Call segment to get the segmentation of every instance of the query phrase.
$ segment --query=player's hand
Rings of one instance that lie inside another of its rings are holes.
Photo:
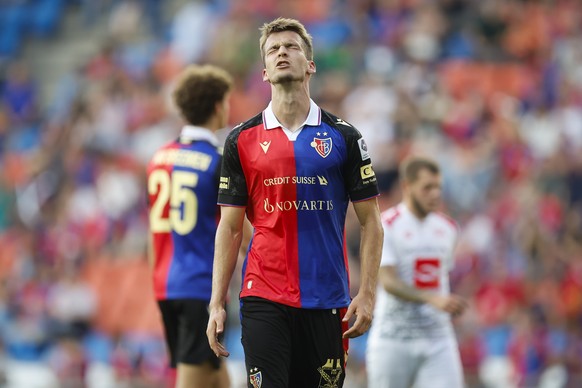
[[[218,336],[223,333],[224,329],[224,324],[226,320],[226,310],[222,307],[217,308],[210,308],[209,313],[209,320],[206,333],[208,338],[209,344],[211,348],[217,357],[228,357],[230,354],[226,349],[223,344],[219,343]]]
[[[343,333],[343,338],[355,338],[364,334],[370,327],[372,320],[374,304],[374,295],[364,295],[359,293],[351,302],[345,315],[342,321],[347,322],[355,315],[356,319],[353,325],[347,331]]]
[[[436,295],[432,296],[429,302],[432,305],[437,308],[454,316],[460,315],[468,306],[468,302],[463,298],[457,295],[452,294],[450,295]]]

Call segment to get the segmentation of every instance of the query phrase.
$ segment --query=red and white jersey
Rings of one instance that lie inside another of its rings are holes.
[[[428,290],[445,295],[449,295],[449,271],[454,267],[453,255],[459,227],[452,219],[440,213],[432,212],[421,221],[402,203],[382,213],[382,223],[384,230],[384,239],[381,266],[395,266],[401,279],[407,284],[423,290]],[[449,315],[427,304],[406,301],[391,294],[380,286],[378,290],[373,323],[370,333],[370,339],[381,338],[407,339],[416,338],[433,338],[452,334],[453,330]]]

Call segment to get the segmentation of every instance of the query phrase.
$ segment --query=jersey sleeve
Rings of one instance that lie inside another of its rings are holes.
[[[246,206],[248,199],[248,195],[246,181],[242,167],[238,150],[238,139],[240,132],[235,130],[227,137],[222,158],[222,163],[219,183],[218,200],[218,205],[237,206]]]
[[[221,148],[218,153],[218,157],[219,159],[217,165],[217,166],[214,172],[214,176],[215,182],[220,182],[221,170],[222,166],[223,156],[222,155],[223,151]]]
[[[397,264],[397,256],[395,250],[394,242],[392,232],[392,228],[384,223],[382,224],[384,231],[384,235],[382,253],[381,259],[380,266],[392,266]]]
[[[354,202],[365,200],[379,195],[379,191],[375,174],[372,166],[372,162],[368,153],[365,141],[360,133],[353,127],[349,126],[345,132],[345,136],[347,149],[347,159],[345,167],[346,186],[351,200]]]

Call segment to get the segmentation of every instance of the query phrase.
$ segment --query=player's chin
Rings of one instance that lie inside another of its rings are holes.
[[[428,213],[438,211],[440,206],[440,203],[430,203],[425,206],[426,213]]]
[[[289,71],[282,71],[271,79],[271,83],[274,84],[282,84],[294,82],[303,80],[303,78],[293,74]]]

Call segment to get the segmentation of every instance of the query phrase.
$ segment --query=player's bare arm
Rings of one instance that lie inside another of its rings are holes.
[[[240,245],[239,252],[239,258],[245,259],[248,249],[249,244],[253,233],[253,228],[249,220],[245,216],[243,224],[243,230],[242,241]]]
[[[427,303],[435,307],[440,310],[444,311],[453,315],[461,314],[468,306],[467,301],[463,298],[457,295],[452,294],[448,295],[442,295],[432,292],[418,289],[403,282],[399,277],[396,266],[382,266],[379,271],[378,278],[381,284],[386,291],[400,298],[411,302],[422,303]]]
[[[221,209],[221,216],[216,235],[215,244],[215,252],[212,285],[212,293],[209,308],[209,320],[207,330],[207,335],[210,346],[217,356],[229,357],[229,353],[225,347],[218,340],[218,335],[224,331],[224,327],[226,316],[225,303],[229,285],[236,264],[243,235],[243,223],[245,219],[245,208],[241,207],[233,207],[223,206]]]
[[[347,321],[355,314],[356,320],[352,326],[343,335],[344,338],[354,338],[362,335],[368,330],[371,324],[372,320],[375,298],[377,279],[383,240],[383,229],[381,225],[379,208],[376,197],[368,200],[354,203],[353,206],[361,226],[360,257],[361,268],[360,287],[359,291],[350,304],[346,314],[343,320]]]

